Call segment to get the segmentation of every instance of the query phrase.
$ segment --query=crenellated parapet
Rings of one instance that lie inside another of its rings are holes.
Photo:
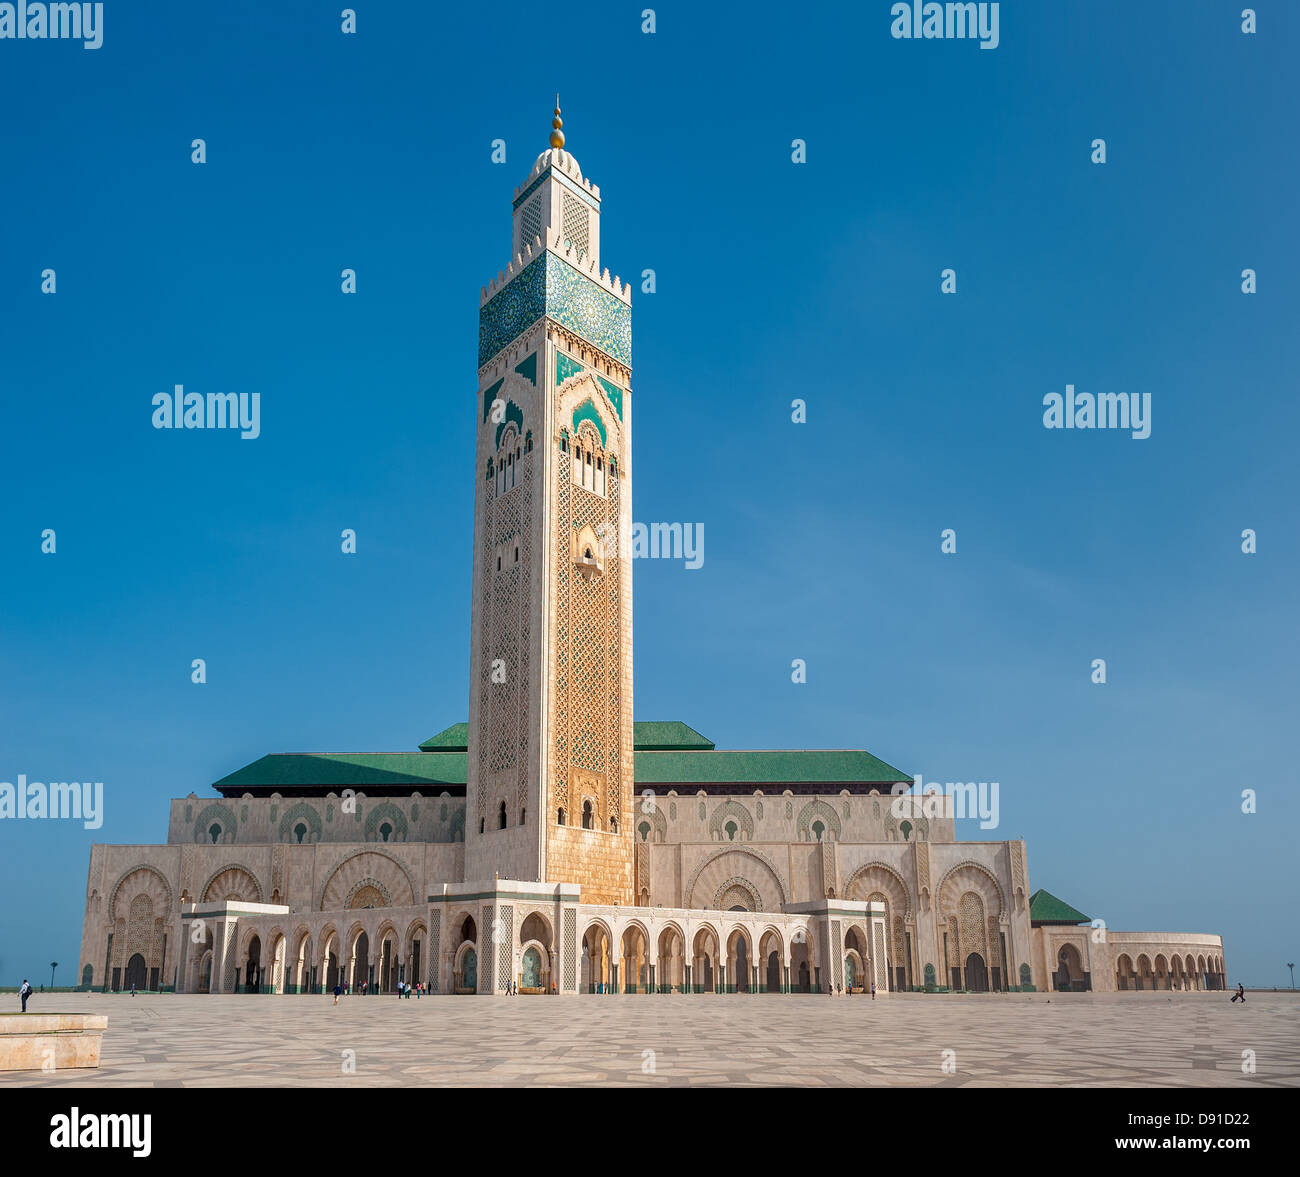
[[[480,289],[480,307],[484,306],[501,291],[513,278],[524,270],[546,250],[562,258],[581,274],[631,307],[631,283],[624,284],[616,274],[612,276],[608,268],[600,269],[598,259],[574,245],[565,241],[562,228],[546,229],[544,246],[542,235],[535,235],[494,279]]]

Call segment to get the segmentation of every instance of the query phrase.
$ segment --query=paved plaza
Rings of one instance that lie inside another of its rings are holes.
[[[1251,994],[1245,1007],[1229,1004],[1228,994],[1158,993],[1100,995],[894,995],[886,999],[798,996],[435,997],[346,997],[336,1009],[330,997],[57,994],[32,1004],[35,1010],[108,1013],[100,1070],[3,1076],[0,1086],[292,1086],[325,1087],[436,1085],[1057,1086],[1227,1087],[1300,1085],[1300,998],[1284,993]],[[1255,1052],[1255,1074],[1242,1073],[1243,1051]]]

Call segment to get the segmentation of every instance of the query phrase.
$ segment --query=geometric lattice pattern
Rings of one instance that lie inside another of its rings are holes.
[[[563,241],[576,248],[580,257],[587,253],[589,241],[589,214],[587,208],[577,199],[567,192],[563,194],[562,213]]]
[[[596,798],[596,818],[601,829],[608,830],[610,817],[621,817],[624,797],[621,776],[621,626],[620,599],[621,565],[616,538],[607,543],[603,573],[587,577],[573,563],[569,536],[589,526],[597,533],[616,537],[620,499],[620,479],[608,477],[605,498],[573,484],[567,456],[557,449],[555,545],[556,624],[554,647],[552,809],[562,807],[576,819],[582,799],[568,796],[571,769],[588,770],[606,783],[602,795]]]
[[[983,903],[979,895],[972,891],[962,895],[958,905],[957,916],[958,920],[960,955],[960,964],[964,965],[966,956],[978,951],[987,963],[989,956],[985,942],[984,909]]]
[[[491,984],[493,954],[498,950],[493,933],[492,917],[493,907],[485,904],[481,909],[480,933],[478,939],[480,954],[478,965],[478,975],[481,987],[484,982]]]
[[[512,489],[484,503],[484,531],[480,553],[482,596],[480,614],[482,630],[479,711],[486,721],[479,744],[479,782],[476,819],[486,827],[495,828],[497,813],[488,814],[489,799],[494,802],[506,784],[507,804],[522,812],[527,801],[529,730],[528,718],[529,638],[529,588],[533,499],[532,460],[524,456],[519,481]],[[505,681],[494,681],[494,668],[499,663]],[[498,552],[510,553],[497,569]],[[517,563],[512,557],[516,544],[520,552]],[[508,814],[508,822],[513,825],[517,815]]]
[[[512,980],[512,971],[514,936],[513,930],[514,910],[513,905],[501,905],[499,909],[500,929],[500,937],[496,949],[498,954],[497,963],[497,987],[504,990]]]
[[[441,912],[435,907],[430,916],[429,954],[427,969],[427,980],[428,988],[431,993],[438,993],[438,979],[440,971],[439,949],[440,941]]]
[[[577,978],[576,970],[577,954],[577,913],[572,910],[564,910],[562,917],[562,922],[564,949],[564,989],[571,993],[576,986]]]
[[[520,216],[520,231],[521,237],[519,245],[520,250],[527,244],[531,243],[542,234],[542,223],[541,196],[536,196],[524,206]]]

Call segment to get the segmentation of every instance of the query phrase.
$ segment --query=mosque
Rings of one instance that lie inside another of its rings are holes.
[[[320,994],[339,984],[377,994],[419,981],[433,994],[719,993],[760,995],[834,991],[1187,990],[1223,988],[1226,969],[1219,935],[1113,932],[1044,890],[1031,891],[1024,841],[957,841],[952,816],[900,805],[893,793],[913,778],[863,750],[726,751],[685,723],[633,721],[633,563],[625,541],[632,531],[631,290],[600,264],[601,193],[566,149],[558,104],[549,143],[513,196],[512,260],[480,294],[469,722],[453,724],[409,752],[269,754],[214,783],[215,796],[172,799],[166,844],[92,846],[80,958],[81,987],[212,993]]]

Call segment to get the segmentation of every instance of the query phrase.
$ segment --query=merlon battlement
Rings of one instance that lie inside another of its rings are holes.
[[[524,248],[488,285],[481,287],[480,307],[484,306],[517,275],[545,251],[552,252],[599,286],[629,306],[631,305],[631,285],[622,283],[618,276],[611,276],[609,269],[599,270],[596,260],[584,256],[578,248],[564,241],[562,228],[547,230],[544,248],[541,235],[535,235],[532,242],[525,244]]]

